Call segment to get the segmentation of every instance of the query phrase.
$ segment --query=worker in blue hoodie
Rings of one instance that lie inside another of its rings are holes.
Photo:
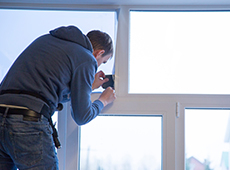
[[[114,101],[116,97],[115,92],[111,87],[106,88],[97,100],[91,103],[91,92],[109,80],[105,76],[102,71],[97,72],[97,68],[102,64],[107,62],[113,56],[113,44],[110,36],[106,33],[96,30],[90,31],[86,36],[75,26],[65,26],[52,30],[47,34],[39,37],[34,41],[20,54],[11,67],[1,83],[0,90],[0,170],[7,170],[25,169],[30,170],[40,169],[49,170],[58,170],[58,162],[55,147],[59,148],[60,144],[57,136],[57,132],[52,122],[51,117],[56,110],[61,108],[61,102],[71,101],[72,117],[78,125],[83,125],[89,122],[97,116],[105,106]]]

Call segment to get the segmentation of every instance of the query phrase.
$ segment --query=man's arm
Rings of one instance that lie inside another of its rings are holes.
[[[72,116],[77,124],[79,125],[83,125],[89,122],[93,119],[100,113],[104,106],[102,102],[98,100],[92,103],[91,100],[92,84],[94,80],[94,76],[97,68],[97,63],[92,61],[91,63],[89,62],[81,64],[75,71],[72,78],[71,89],[71,100],[72,112]]]
[[[83,125],[89,122],[95,118],[107,104],[111,103],[116,98],[115,93],[115,91],[110,87],[107,88],[100,96],[98,100],[95,100],[92,104],[91,99],[92,85],[94,81],[94,76],[97,68],[96,63],[85,63],[80,66],[75,70],[72,81],[71,86],[71,97],[72,111],[72,115],[75,121],[78,125]]]

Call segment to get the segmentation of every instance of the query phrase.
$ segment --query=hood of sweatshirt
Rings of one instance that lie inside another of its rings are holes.
[[[61,27],[60,27],[50,31],[50,34],[55,37],[61,39],[68,41],[70,41],[76,43],[93,52],[93,49],[91,44],[90,41],[87,36],[82,33],[80,29],[74,26],[66,26],[68,27],[63,26]]]

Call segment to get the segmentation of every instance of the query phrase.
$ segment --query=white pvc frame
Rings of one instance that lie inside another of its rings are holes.
[[[185,168],[184,129],[184,114],[185,108],[213,108],[226,109],[230,108],[230,95],[166,95],[153,95],[155,94],[144,95],[128,94],[128,80],[129,42],[129,11],[132,10],[230,10],[230,6],[127,6],[103,6],[69,5],[61,6],[53,4],[22,4],[13,3],[9,4],[0,4],[0,8],[34,8],[38,9],[87,10],[118,10],[118,25],[116,49],[115,74],[116,74],[115,85],[117,97],[116,101],[112,104],[104,109],[101,114],[112,115],[116,114],[129,115],[161,115],[163,118],[163,145],[162,170],[182,170]],[[58,118],[59,122],[58,124],[59,134],[62,144],[62,149],[58,151],[60,170],[71,169],[79,169],[78,162],[79,155],[77,154],[79,150],[79,127],[75,124],[70,115],[70,105],[66,104],[63,111],[60,113]],[[92,100],[97,98],[99,94],[93,94]]]

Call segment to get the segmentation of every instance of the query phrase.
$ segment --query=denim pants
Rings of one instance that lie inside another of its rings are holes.
[[[53,142],[52,133],[52,129],[49,124],[48,120],[42,116],[41,120],[37,122],[29,121],[24,121],[22,115],[8,115],[5,119],[2,113],[0,113],[0,170],[34,170],[58,170],[58,161],[55,147]]]

